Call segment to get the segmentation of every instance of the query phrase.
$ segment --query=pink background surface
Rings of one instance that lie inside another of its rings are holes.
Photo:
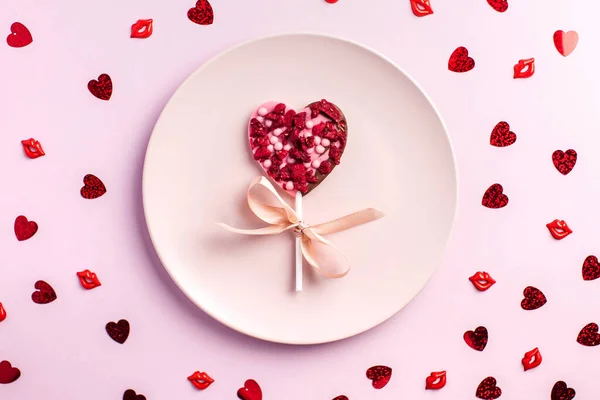
[[[597,205],[600,200],[600,160],[596,155],[600,80],[597,76],[598,5],[586,4],[585,9],[557,0],[511,1],[508,12],[499,15],[483,0],[431,1],[436,14],[420,19],[412,15],[408,1],[382,0],[375,5],[359,0],[341,0],[333,6],[321,0],[212,1],[216,22],[211,26],[196,26],[185,17],[192,0],[108,0],[98,3],[58,0],[51,5],[32,0],[10,0],[0,5],[0,28],[7,36],[11,24],[19,20],[31,30],[35,42],[19,50],[0,43],[0,159],[3,194],[0,198],[0,299],[9,315],[0,325],[0,356],[22,370],[22,377],[13,384],[0,386],[0,399],[119,399],[129,387],[151,399],[235,398],[235,392],[248,377],[260,382],[265,399],[329,399],[344,393],[351,399],[472,398],[481,379],[493,375],[507,398],[546,399],[555,381],[564,379],[583,400],[595,396],[598,348],[585,348],[575,341],[580,328],[599,317],[599,281],[583,282],[580,269],[585,257],[598,251]],[[261,342],[228,330],[197,309],[179,291],[160,265],[148,238],[141,205],[141,173],[145,147],[157,116],[177,86],[205,60],[234,44],[263,35],[296,31],[322,32],[352,39],[384,53],[412,75],[432,97],[448,126],[457,156],[461,193],[456,226],[443,264],[428,286],[408,307],[384,324],[358,337],[332,344],[310,347],[292,347]],[[462,44],[476,60],[476,69],[463,75],[447,71],[449,53]],[[580,43],[574,53],[565,59],[553,48],[552,35],[558,29],[579,31]],[[86,201],[78,195],[83,175],[93,172],[107,185],[108,193],[98,200]],[[501,183],[511,201],[506,208],[492,211],[481,206],[482,193],[493,183]],[[580,159],[568,177],[557,173],[550,160],[553,150],[575,148]],[[508,149],[489,146],[489,134],[496,123],[505,119],[519,138]],[[106,103],[91,96],[85,85],[103,72],[112,75],[114,96]],[[13,234],[14,218],[21,213],[38,222],[40,230],[32,239],[18,243]],[[376,392],[365,377],[366,368],[380,363],[394,368],[391,382]],[[521,310],[522,289],[530,284],[544,291],[549,302],[538,311]],[[49,305],[35,305],[30,298],[35,280],[47,280],[58,292],[58,300]],[[472,351],[462,340],[463,332],[485,324],[491,336],[484,352]],[[123,346],[106,337],[105,323],[126,317],[133,330]],[[148,40],[129,40],[129,27],[139,18],[154,18],[156,32]],[[536,74],[529,80],[512,80],[512,66],[521,58],[536,57]],[[562,242],[553,241],[544,225],[556,218],[565,219],[575,232]],[[478,293],[466,278],[479,270],[489,271],[498,282],[489,292]],[[41,141],[48,156],[32,161],[23,155],[19,141],[31,137]],[[88,268],[99,274],[103,287],[87,292],[80,287],[74,272]],[[448,385],[440,392],[424,391],[424,379],[431,371],[448,370]],[[207,371],[217,382],[201,394],[185,380],[195,370]],[[538,346],[545,360],[541,366],[524,374],[520,362],[524,352]]]

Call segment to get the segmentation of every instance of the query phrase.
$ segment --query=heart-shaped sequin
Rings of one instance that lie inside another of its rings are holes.
[[[454,50],[450,57],[448,64],[448,69],[453,72],[462,73],[467,72],[473,69],[475,65],[475,62],[473,58],[469,57],[469,53],[467,49],[461,46]]]
[[[9,384],[16,381],[21,375],[20,369],[13,367],[9,361],[3,360],[5,361],[0,362],[0,384]]]
[[[486,400],[492,400],[496,399],[500,397],[502,393],[501,388],[497,386],[497,380],[493,377],[487,377],[480,383],[476,391],[476,397]]]
[[[478,351],[483,351],[486,346],[488,342],[488,331],[486,327],[480,326],[473,330],[466,331],[463,336],[465,343],[470,347]]]
[[[138,394],[132,389],[129,389],[125,391],[123,395],[123,400],[146,400],[146,398],[144,395]]]
[[[112,97],[113,86],[111,77],[107,74],[101,74],[97,80],[90,80],[88,83],[88,89],[93,95],[99,99],[108,101]]]
[[[554,43],[557,50],[560,54],[566,57],[572,53],[575,49],[578,43],[579,37],[577,32],[573,31],[566,32],[559,30],[554,33],[553,38]]]
[[[29,221],[26,217],[21,215],[16,218],[14,224],[14,230],[16,237],[19,241],[23,241],[32,238],[38,230],[38,224],[34,221]]]
[[[523,293],[524,297],[521,303],[521,307],[525,310],[534,310],[539,308],[546,304],[547,300],[543,292],[536,288],[531,286],[529,286],[524,289]]]
[[[596,256],[590,255],[584,261],[582,268],[582,275],[584,280],[588,281],[598,279],[600,276],[600,264]]]
[[[112,322],[107,323],[105,328],[107,333],[112,339],[118,343],[123,344],[127,339],[129,335],[130,331],[130,323],[126,320],[122,319],[117,322],[118,323]]]
[[[7,37],[7,44],[12,47],[17,48],[25,47],[33,42],[33,38],[30,32],[26,26],[19,22],[16,22],[11,25],[10,29],[11,33]]]
[[[376,389],[381,389],[387,385],[391,378],[392,374],[392,369],[389,367],[380,365],[371,367],[366,371],[366,377],[372,381],[372,386]]]
[[[509,203],[509,198],[503,193],[503,189],[502,185],[498,184],[492,184],[486,191],[482,199],[482,205],[488,208],[497,209],[505,207]]]
[[[506,0],[487,0],[488,3],[492,8],[498,12],[505,12],[508,8],[508,1]]]
[[[240,399],[245,400],[262,400],[262,391],[259,384],[253,379],[249,379],[245,381],[244,386],[237,391],[237,395]]]
[[[577,155],[576,150],[570,149],[565,151],[559,150],[554,151],[552,155],[552,160],[555,167],[561,174],[566,175],[571,172],[575,165],[577,160]]]
[[[567,386],[566,382],[562,381],[557,381],[553,387],[551,394],[551,400],[571,400],[575,397],[576,393],[574,389]]]
[[[83,179],[84,186],[80,190],[80,195],[86,199],[95,199],[100,197],[106,193],[106,188],[103,182],[96,176],[91,174],[86,174]]]
[[[34,288],[38,289],[32,293],[31,297],[34,303],[39,304],[47,304],[52,302],[57,299],[57,295],[53,287],[44,281],[40,280],[35,283]]]
[[[490,138],[490,145],[497,147],[504,147],[512,145],[516,141],[517,137],[515,133],[510,130],[510,126],[506,121],[501,121],[496,125],[492,131]]]
[[[591,347],[600,345],[600,335],[598,332],[599,328],[596,323],[590,323],[583,327],[580,331],[577,338],[577,342],[585,346]]]
[[[189,9],[187,15],[189,20],[197,24],[202,25],[211,25],[214,21],[214,13],[211,5],[208,0],[198,0],[194,8]]]

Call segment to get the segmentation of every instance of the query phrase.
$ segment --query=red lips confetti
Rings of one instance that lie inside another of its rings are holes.
[[[564,220],[556,219],[550,223],[546,225],[554,239],[560,240],[566,237],[572,233],[572,231]]]
[[[0,304],[0,322],[4,321],[6,319],[7,315],[6,311],[1,302]]]
[[[514,144],[517,138],[516,134],[510,130],[510,126],[506,121],[501,121],[496,125],[492,131],[490,138],[490,145],[497,147],[505,147]]]
[[[153,32],[153,19],[141,19],[132,25],[131,29],[131,33],[130,37],[133,38],[145,39],[151,36]]]
[[[490,186],[484,194],[482,201],[482,206],[493,209],[497,209],[505,207],[509,203],[509,198],[503,193],[503,189],[502,185],[498,184],[494,184]]]
[[[240,399],[245,400],[262,400],[262,391],[259,385],[256,381],[252,379],[245,380],[244,386],[237,391],[237,395]]]
[[[464,332],[463,338],[466,344],[473,349],[479,351],[483,351],[488,343],[488,331],[486,327],[480,326],[473,331],[471,330]]]
[[[496,399],[500,397],[502,393],[501,388],[497,386],[497,380],[493,377],[487,377],[480,383],[476,391],[476,397],[486,400],[492,400]]]
[[[21,143],[24,151],[27,157],[31,159],[35,159],[39,157],[44,156],[45,154],[42,147],[40,142],[32,138],[26,140],[22,140]]]
[[[31,34],[27,27],[25,27],[21,22],[16,22],[12,24],[10,29],[11,31],[7,38],[7,43],[10,47],[17,48],[25,47],[33,42],[33,39]]]
[[[117,323],[113,322],[106,323],[106,331],[111,338],[118,343],[123,344],[127,339],[129,335],[130,331],[130,325],[127,320],[121,319]]]
[[[589,281],[597,279],[600,277],[600,264],[596,256],[590,255],[584,261],[582,268],[582,276],[585,281]]]
[[[564,152],[561,150],[557,150],[553,152],[552,156],[552,160],[555,167],[561,174],[566,175],[571,172],[575,165],[577,160],[577,154],[575,150],[571,149]]]
[[[451,55],[448,64],[448,69],[453,72],[462,73],[467,72],[473,69],[475,65],[475,62],[473,58],[469,57],[469,53],[467,49],[461,46],[456,49]]]
[[[99,178],[92,174],[86,174],[83,179],[84,186],[80,190],[80,195],[86,199],[95,199],[100,197],[106,193],[106,188],[103,182]]]
[[[539,308],[546,304],[547,300],[543,292],[536,288],[531,286],[527,286],[523,292],[524,298],[521,302],[522,309],[527,310],[534,310]]]
[[[52,302],[57,299],[57,295],[53,287],[44,281],[40,280],[35,283],[34,287],[38,290],[32,293],[31,297],[34,303],[39,304],[47,304]]]
[[[596,346],[600,345],[600,334],[598,334],[599,326],[595,323],[589,323],[580,331],[577,338],[577,342],[584,346],[593,347],[591,346]]]
[[[469,278],[475,288],[480,291],[485,291],[495,284],[496,282],[488,272],[479,271]]]
[[[0,362],[0,384],[9,384],[15,382],[21,375],[20,369],[13,367],[9,361],[3,360],[5,361]]]
[[[433,14],[434,13],[430,4],[430,0],[410,0],[411,6],[412,11],[414,15],[418,17],[422,17]]]
[[[540,352],[538,348],[537,347],[532,350],[526,352],[522,360],[522,364],[524,368],[524,372],[525,371],[535,368],[540,365],[542,361],[542,357]]]
[[[553,38],[554,43],[557,50],[560,54],[566,57],[572,53],[575,49],[578,43],[579,37],[577,32],[573,31],[566,32],[559,30],[554,33]]]
[[[392,373],[392,369],[389,367],[379,365],[381,366],[374,366],[370,368],[366,371],[366,377],[372,381],[372,386],[376,389],[381,389],[387,385],[391,378]]]
[[[551,394],[551,400],[571,400],[575,397],[576,393],[574,389],[568,388],[566,383],[563,381],[557,381],[553,387]]]
[[[146,400],[146,398],[144,395],[138,394],[132,389],[129,389],[125,391],[123,395],[123,400]]]
[[[513,79],[523,79],[531,77],[535,72],[535,58],[525,59],[519,60],[517,64],[514,65],[513,70],[514,68]]]
[[[98,278],[96,274],[87,269],[83,271],[77,272],[78,277],[81,285],[85,290],[90,290],[102,285]]]
[[[93,95],[99,99],[107,101],[111,98],[113,89],[112,78],[107,74],[101,74],[97,80],[90,80],[88,83],[88,89]]]
[[[438,390],[442,388],[446,385],[446,371],[440,371],[438,372],[431,372],[431,373],[426,379],[426,384],[425,388],[429,390]]]
[[[197,24],[202,25],[211,25],[214,21],[214,13],[211,5],[208,0],[198,0],[194,8],[189,9],[187,15],[189,20]]]
[[[506,0],[487,0],[488,4],[496,11],[501,13],[505,12],[508,8],[508,1]]]
[[[191,375],[186,378],[191,382],[193,386],[199,390],[203,390],[209,387],[214,381],[209,375],[205,372],[196,371]]]
[[[338,2],[338,0],[325,0],[326,2],[330,4],[334,4]]]
[[[29,239],[35,235],[38,230],[38,224],[34,221],[29,221],[26,217],[21,215],[16,218],[14,225],[14,230],[16,237],[19,241],[23,241]]]

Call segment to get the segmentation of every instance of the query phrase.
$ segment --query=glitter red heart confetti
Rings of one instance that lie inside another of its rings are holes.
[[[542,356],[537,347],[525,353],[523,358],[522,360],[522,364],[524,368],[524,372],[525,371],[535,368],[541,364],[542,360]]]
[[[434,13],[430,4],[430,0],[410,0],[411,6],[412,11],[414,15],[418,17],[422,17],[433,14]]]
[[[3,360],[5,361],[0,362],[0,384],[9,384],[16,381],[21,375],[20,369],[13,367],[9,361]]]
[[[196,388],[199,390],[203,390],[209,387],[214,381],[206,372],[195,371],[194,373],[187,378],[192,384]]]
[[[22,140],[21,143],[24,151],[27,157],[31,159],[35,159],[39,157],[44,156],[45,154],[42,147],[40,142],[32,138],[26,140]]]
[[[517,64],[514,65],[513,70],[513,79],[525,79],[531,77],[535,72],[535,58],[530,58],[528,59],[523,59],[519,60]]]
[[[245,400],[262,400],[262,391],[259,384],[253,379],[249,379],[245,381],[244,386],[237,391],[237,395],[240,399]]]
[[[372,381],[372,386],[376,389],[381,389],[387,385],[391,378],[392,374],[392,368],[385,366],[378,365],[380,366],[376,366],[370,367],[366,372],[366,377]]]
[[[498,184],[492,184],[487,190],[484,194],[482,201],[482,205],[488,208],[497,209],[505,207],[509,203],[509,198],[503,193],[503,189],[502,185]]]
[[[559,53],[565,57],[571,54],[575,49],[578,43],[579,37],[577,32],[573,31],[565,32],[561,30],[557,30],[553,36],[553,40],[556,48]]]
[[[44,281],[40,280],[35,283],[34,288],[38,289],[32,293],[31,297],[34,303],[39,304],[47,304],[52,302],[57,299],[57,295],[53,287]]]
[[[189,20],[197,24],[202,25],[211,25],[214,21],[214,13],[211,5],[208,0],[198,0],[194,8],[189,9],[187,15]]]
[[[443,388],[446,384],[447,380],[446,375],[446,371],[441,371],[437,372],[432,372],[426,379],[426,387],[425,385],[426,390],[438,390]]]
[[[590,255],[584,261],[582,268],[582,275],[584,280],[589,281],[597,279],[600,277],[600,264],[596,256]]]
[[[561,150],[557,150],[553,152],[552,156],[552,160],[555,167],[561,174],[566,175],[571,172],[575,165],[577,160],[577,154],[575,150],[571,149],[564,152]]]
[[[480,383],[476,391],[476,397],[486,400],[491,400],[496,399],[500,397],[502,393],[501,389],[497,385],[497,380],[493,377],[487,377]]]
[[[349,400],[347,396],[343,395],[339,395],[341,396],[337,396],[332,400]]]
[[[4,321],[6,319],[7,315],[6,311],[1,302],[0,305],[0,322]]]
[[[507,10],[509,5],[507,0],[487,0],[488,4],[495,10],[498,12],[502,13],[506,11]]]
[[[600,334],[598,334],[599,326],[595,323],[589,323],[580,331],[577,338],[577,342],[582,345],[591,347],[600,345]]]
[[[19,215],[15,220],[14,226],[14,230],[16,237],[19,241],[23,241],[29,239],[35,235],[38,230],[38,224],[34,221],[29,221],[25,216]]]
[[[10,29],[11,31],[7,38],[7,43],[10,47],[19,48],[24,47],[32,43],[33,41],[32,35],[26,26],[19,22],[16,22],[12,24]]]
[[[84,186],[80,190],[80,195],[86,199],[95,199],[100,197],[106,193],[106,188],[103,182],[99,178],[92,174],[86,174],[83,179]]]
[[[112,339],[118,343],[123,344],[127,339],[129,335],[130,331],[130,323],[126,320],[122,319],[117,322],[118,323],[112,322],[107,323],[105,328],[107,333]]]
[[[461,46],[454,50],[450,57],[448,64],[448,69],[453,72],[462,73],[467,72],[473,69],[475,65],[475,62],[473,58],[469,57],[469,53],[467,49]]]
[[[550,223],[546,224],[546,225],[554,239],[560,240],[566,237],[572,233],[572,231],[564,220],[556,219]]]
[[[146,400],[146,398],[144,395],[138,394],[132,389],[129,389],[125,391],[123,395],[123,400]]]
[[[566,382],[562,381],[557,381],[553,387],[551,394],[551,400],[571,400],[575,397],[576,393],[573,388],[568,388]]]
[[[517,138],[516,134],[510,130],[510,126],[506,121],[501,121],[496,125],[492,131],[490,138],[490,145],[497,147],[505,147],[514,144]]]
[[[111,98],[113,90],[113,86],[111,77],[107,74],[100,74],[97,80],[90,80],[88,83],[88,89],[93,95],[99,99],[107,101]]]
[[[153,32],[153,19],[141,19],[132,25],[131,29],[131,33],[130,37],[133,38],[143,39],[147,38],[151,36]]]
[[[474,331],[472,330],[466,331],[463,336],[463,338],[466,344],[473,349],[479,351],[483,351],[488,343],[488,332],[487,328],[483,326],[478,326]]]
[[[496,282],[488,272],[479,271],[469,278],[469,279],[475,288],[480,291],[485,291],[495,284]]]
[[[536,288],[531,286],[527,286],[523,292],[524,298],[521,302],[521,307],[525,310],[534,310],[539,308],[546,304],[547,300],[543,292]]]

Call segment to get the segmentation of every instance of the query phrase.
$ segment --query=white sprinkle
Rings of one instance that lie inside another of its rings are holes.
[[[280,142],[278,142],[274,144],[274,149],[277,151],[279,151],[283,149],[283,144]]]
[[[319,136],[314,136],[314,142],[317,146],[318,145],[321,143],[321,137]]]
[[[314,148],[309,148],[305,151],[309,154],[315,153],[314,152]]]
[[[274,146],[270,144],[270,145],[267,146],[267,149],[271,152],[275,151],[274,150]]]
[[[289,181],[286,184],[285,189],[289,191],[290,191],[294,189],[294,185],[293,182]]]
[[[265,124],[267,127],[271,127],[272,126],[272,122],[271,120],[267,120],[266,119]]]
[[[317,146],[316,147],[316,152],[319,154],[321,154],[325,152],[325,148],[323,146],[319,145]]]
[[[287,163],[290,164],[294,164],[296,162],[295,159],[294,159],[290,157],[287,158]]]
[[[276,136],[278,136],[284,131],[280,128],[276,128],[273,132],[273,134]]]
[[[265,107],[261,107],[260,109],[259,107],[258,114],[260,116],[265,116],[268,112],[268,111]]]
[[[275,144],[279,142],[279,139],[277,137],[273,136],[270,137],[270,142],[271,144]]]
[[[309,120],[309,121],[306,122],[305,125],[307,129],[312,129],[314,127],[314,123],[313,122]]]
[[[264,122],[264,118],[261,116],[257,116],[256,118],[259,122],[263,123],[261,122]]]
[[[313,168],[318,169],[320,167],[321,163],[321,161],[317,159],[316,159],[311,163],[313,164],[311,164]]]
[[[264,161],[263,164],[264,167],[267,168],[271,167],[272,163],[273,162],[269,159],[268,159]]]
[[[329,140],[325,138],[323,140],[322,138],[321,144],[326,147],[328,147],[330,144],[330,140]]]
[[[310,161],[309,163],[304,163],[303,165],[307,168],[309,168],[311,165]]]
[[[291,149],[291,145],[287,144],[283,147],[284,150],[289,151]]]

